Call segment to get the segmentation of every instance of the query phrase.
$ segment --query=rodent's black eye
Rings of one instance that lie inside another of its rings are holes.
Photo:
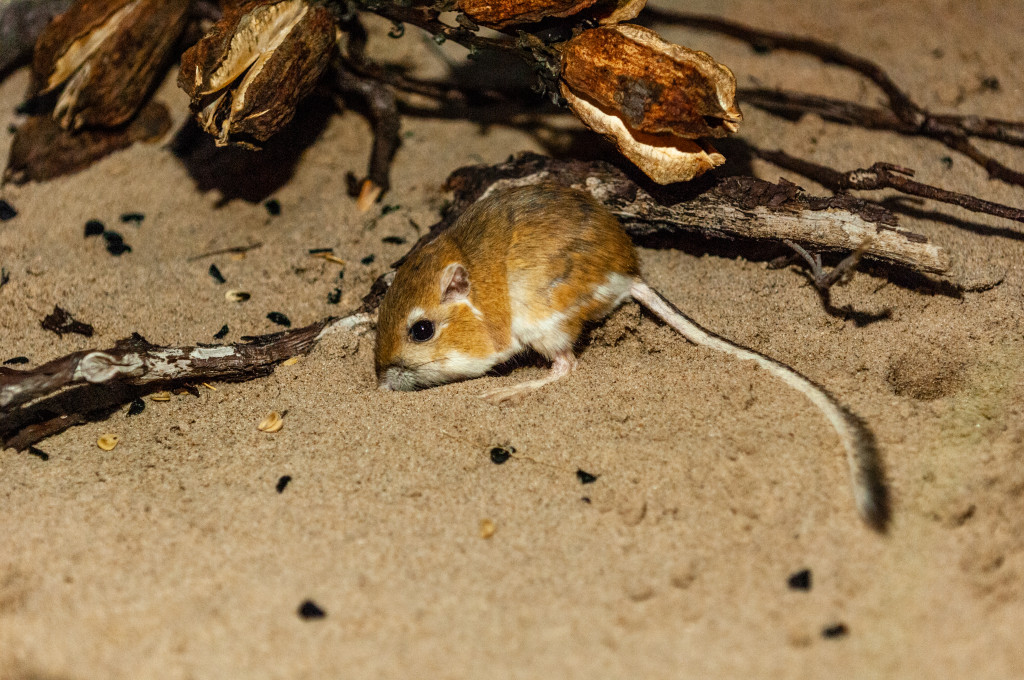
[[[434,326],[432,322],[424,319],[417,322],[411,327],[409,333],[411,338],[417,342],[424,342],[430,340],[434,335]]]

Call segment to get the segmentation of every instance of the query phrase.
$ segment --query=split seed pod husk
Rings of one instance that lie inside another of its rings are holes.
[[[128,121],[142,107],[166,64],[169,54],[185,27],[188,17],[189,0],[78,0],[64,13],[55,18],[40,35],[33,60],[34,94],[46,94],[64,85],[52,115],[65,129],[77,129],[84,126],[115,127]]]
[[[707,142],[693,141],[703,137],[720,137],[737,130],[742,115],[735,103],[735,79],[731,71],[706,54],[663,41],[654,31],[634,25],[616,25],[586,30],[562,46],[562,92],[570,107],[585,124],[612,140],[624,155],[657,182],[666,183],[689,180],[725,161]]]
[[[595,4],[596,0],[459,0],[457,7],[476,23],[489,28],[500,29],[513,25],[536,22],[549,17],[565,17],[573,15]]]
[[[274,135],[292,119],[298,102],[311,91],[330,61],[336,38],[336,21],[326,8],[301,0],[251,0],[227,6],[223,17],[206,36],[184,54],[178,84],[191,97],[191,108],[199,124],[215,137],[218,147],[233,143],[254,148]]]

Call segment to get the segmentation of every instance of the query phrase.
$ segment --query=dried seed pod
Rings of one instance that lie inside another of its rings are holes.
[[[227,6],[223,17],[209,33],[183,55],[178,84],[191,97],[191,108],[199,124],[215,137],[218,147],[232,143],[254,148],[271,137],[290,121],[300,100],[310,92],[329,63],[336,39],[336,22],[329,10],[302,0],[250,0]]]
[[[44,94],[64,85],[53,113],[54,118],[66,129],[77,129],[84,126],[115,127],[128,121],[144,104],[187,22],[190,0],[77,0],[68,11],[54,19],[38,38],[33,63],[35,94]]]
[[[620,117],[634,130],[650,133],[669,133],[683,138],[720,137],[736,131],[742,115],[735,103],[735,78],[730,70],[705,53],[665,42],[653,31],[636,25],[626,24],[586,30],[562,46],[562,79],[575,94]]]
[[[570,107],[588,126],[615,141],[618,149],[654,180],[663,183],[688,180],[723,162],[724,158],[707,144],[691,141],[701,137],[719,137],[735,131],[742,116],[735,103],[735,78],[728,68],[714,61],[709,55],[665,42],[654,31],[634,25],[617,25],[587,30],[562,46],[562,82],[560,88]]]
[[[271,433],[275,433],[279,431],[283,428],[283,418],[280,413],[273,411],[268,414],[261,420],[257,426],[257,429],[263,432]]]
[[[119,441],[119,437],[114,434],[105,434],[97,439],[97,446],[104,451],[110,451],[114,449]]]
[[[690,180],[723,163],[726,159],[706,142],[679,138],[672,135],[657,135],[630,130],[620,117],[606,112],[586,100],[575,96],[563,82],[560,89],[571,109],[588,127],[613,141],[620,152],[654,181],[663,184]]]
[[[501,29],[512,25],[536,22],[548,17],[565,17],[573,15],[593,5],[598,0],[459,0],[457,7],[476,23],[490,28]]]

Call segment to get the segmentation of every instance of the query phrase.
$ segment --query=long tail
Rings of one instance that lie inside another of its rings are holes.
[[[651,287],[642,281],[635,281],[631,289],[632,297],[691,342],[725,352],[741,359],[751,360],[802,393],[824,414],[838,434],[847,453],[856,504],[861,517],[876,530],[884,532],[889,518],[888,496],[880,459],[873,436],[859,418],[844,408],[824,389],[788,366],[750,349],[735,344],[702,328]]]

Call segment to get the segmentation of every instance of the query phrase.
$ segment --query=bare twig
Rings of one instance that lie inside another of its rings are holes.
[[[355,94],[365,99],[374,133],[374,142],[366,178],[364,182],[369,181],[375,190],[374,198],[390,187],[390,168],[392,159],[400,144],[401,120],[394,94],[388,85],[372,79],[358,76],[350,71],[339,61],[336,66],[338,88],[343,92]]]
[[[822,259],[819,253],[812,254],[798,244],[785,238],[784,243],[791,248],[806,261],[810,268],[812,281],[819,291],[826,291],[837,283],[847,280],[854,270],[869,246],[870,241],[864,243],[859,248],[839,262],[829,273],[825,271],[822,263]]]
[[[794,157],[781,150],[767,151],[751,147],[757,156],[778,166],[791,170],[811,179],[834,191],[894,189],[905,194],[934,200],[962,207],[975,212],[989,214],[1024,223],[1024,210],[984,200],[968,195],[950,191],[912,180],[913,170],[892,164],[877,162],[868,168],[844,172],[837,171],[822,165]]]
[[[357,314],[342,318],[331,317],[299,329],[259,336],[236,344],[169,347],[153,345],[138,335],[118,342],[111,349],[79,351],[56,359],[36,368],[24,371],[0,367],[0,441],[3,445],[24,448],[84,420],[84,410],[103,410],[132,399],[139,392],[123,388],[161,388],[213,380],[242,381],[268,375],[281,360],[308,352],[329,333],[368,322],[368,316]],[[70,409],[63,412],[52,404],[29,406],[33,402],[48,398],[77,385],[84,385],[68,403]],[[82,388],[105,393],[101,408],[96,406],[95,394],[81,393]],[[124,390],[116,395],[111,392],[116,388]]]

